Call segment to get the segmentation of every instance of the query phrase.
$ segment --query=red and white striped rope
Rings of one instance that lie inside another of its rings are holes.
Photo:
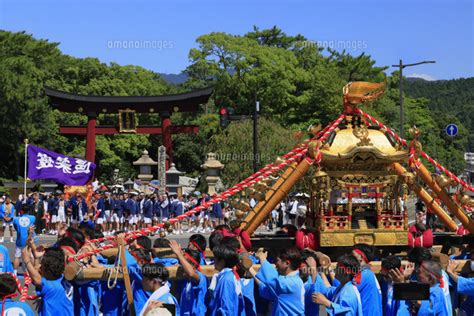
[[[12,273],[7,273],[10,274],[15,280],[17,285],[17,289],[20,294],[20,298],[19,301],[23,302],[26,300],[35,300],[39,297],[36,295],[28,295],[28,292],[29,286],[32,282],[31,278],[27,272],[25,272],[24,275],[25,284],[22,286],[21,282],[17,276],[18,275],[16,275]]]
[[[458,183],[463,187],[468,190],[472,192],[474,192],[474,187],[470,186],[468,183],[463,180],[459,178],[450,171],[424,152],[421,152],[421,155],[436,167],[445,173],[445,174]]]
[[[414,170],[418,170],[420,167],[421,163],[417,157],[416,156],[416,150],[413,145],[410,145],[409,152],[409,161],[408,159],[409,164],[413,171]]]
[[[26,300],[34,300],[38,298],[38,296],[36,295],[28,295],[28,293],[29,287],[32,282],[32,280],[27,271],[24,274],[24,278],[25,282],[20,296],[20,301],[24,302]]]
[[[21,284],[21,282],[18,277],[14,273],[8,272],[8,274],[10,274],[15,280],[17,285],[17,289],[20,294],[22,292],[22,288],[23,288]]]
[[[474,192],[474,187],[471,186],[466,182],[458,177],[427,154],[423,151],[420,152],[421,156],[423,157],[453,180],[455,181],[467,190]],[[402,144],[403,146],[408,147],[408,144],[406,140],[401,138],[399,135],[394,132],[388,127],[383,124],[367,113],[366,113],[360,109],[355,109],[354,112],[362,115],[368,119],[375,124],[387,131],[391,135],[396,138],[398,142]]]

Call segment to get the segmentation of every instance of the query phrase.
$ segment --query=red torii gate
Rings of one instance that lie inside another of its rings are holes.
[[[78,95],[45,87],[45,92],[49,99],[52,106],[63,112],[87,114],[88,119],[87,126],[60,126],[60,134],[86,135],[86,160],[95,162],[95,155],[96,135],[110,135],[122,133],[157,134],[161,134],[163,144],[166,148],[169,161],[172,161],[172,134],[185,133],[198,133],[199,127],[195,125],[173,126],[171,122],[171,112],[198,112],[200,104],[207,103],[213,91],[212,86],[186,93],[156,96],[100,96]],[[159,114],[161,118],[161,126],[136,126],[135,113]],[[119,124],[114,126],[97,126],[97,117],[99,113],[106,114],[119,114]]]

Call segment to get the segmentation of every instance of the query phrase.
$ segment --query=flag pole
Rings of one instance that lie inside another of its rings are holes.
[[[25,147],[24,164],[24,199],[26,199],[27,189],[27,154],[28,140],[26,137],[24,140]]]

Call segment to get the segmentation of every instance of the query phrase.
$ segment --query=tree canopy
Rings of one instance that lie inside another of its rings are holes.
[[[35,38],[23,32],[0,31],[0,111],[2,136],[0,140],[0,178],[16,179],[22,172],[23,139],[28,138],[31,143],[68,155],[84,156],[85,137],[59,135],[59,126],[86,124],[85,115],[60,113],[52,108],[44,94],[44,85],[73,93],[103,95],[154,95],[174,93],[208,85],[215,86],[215,92],[208,104],[204,105],[198,115],[175,113],[172,118],[174,124],[199,124],[201,129],[198,135],[173,135],[175,162],[178,168],[197,177],[207,152],[214,151],[225,157],[241,157],[224,161],[227,165],[223,174],[225,185],[231,185],[251,173],[252,160],[241,158],[251,154],[251,130],[249,122],[232,123],[226,130],[219,127],[218,107],[233,107],[236,114],[251,114],[257,100],[261,106],[260,137],[261,165],[271,161],[291,148],[297,142],[291,137],[292,131],[305,130],[311,125],[318,123],[327,124],[342,111],[342,87],[349,81],[387,81],[386,93],[378,100],[365,106],[366,110],[397,131],[399,118],[398,101],[398,73],[394,72],[386,78],[386,67],[376,66],[376,61],[364,53],[355,57],[344,51],[325,50],[314,43],[310,46],[304,35],[288,35],[276,26],[268,29],[255,28],[243,36],[218,32],[202,35],[196,39],[196,47],[189,51],[190,64],[186,69],[189,79],[182,85],[172,85],[163,80],[159,74],[137,66],[101,63],[97,58],[75,58],[61,53],[57,43]],[[463,170],[462,153],[465,148],[473,148],[474,140],[469,132],[474,127],[473,78],[430,83],[422,82],[410,82],[406,86],[406,130],[415,124],[422,129],[424,149],[456,172]],[[106,181],[117,167],[123,177],[133,177],[136,172],[131,163],[138,158],[146,148],[154,158],[162,139],[156,135],[117,135],[97,137],[96,157],[99,178]],[[447,121],[460,125],[460,135],[453,139],[447,137],[443,131]],[[160,124],[159,114],[140,115],[140,124]],[[117,116],[100,114],[98,124],[116,124]]]
[[[428,101],[428,108],[435,113],[435,118],[439,118],[440,128],[444,130],[447,124],[452,123],[460,123],[469,131],[474,130],[474,78],[459,78],[461,79],[449,80],[430,81],[420,80],[409,80],[405,82],[405,89],[406,93],[409,97],[416,98],[425,97]],[[469,151],[474,151],[474,133],[470,132],[467,136],[467,145],[466,149]],[[458,142],[462,137],[456,137],[453,141]],[[446,134],[442,132],[442,137],[447,138]]]

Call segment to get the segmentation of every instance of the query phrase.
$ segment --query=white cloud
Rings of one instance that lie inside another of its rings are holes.
[[[431,76],[432,75],[416,73],[411,73],[413,74],[406,75],[406,77],[413,78],[420,78],[429,81],[433,81],[437,79]]]

